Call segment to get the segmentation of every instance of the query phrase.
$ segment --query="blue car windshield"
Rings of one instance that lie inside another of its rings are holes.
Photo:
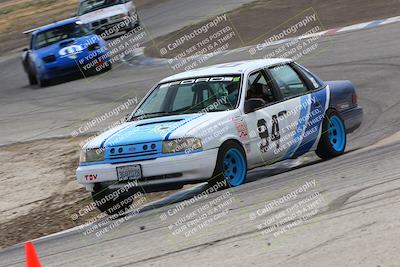
[[[35,35],[33,42],[33,49],[39,49],[54,44],[67,39],[74,38],[78,38],[89,34],[89,31],[84,25],[75,23],[70,23],[72,24],[67,24],[62,26],[53,28],[45,31],[40,32]]]
[[[85,14],[101,9],[120,4],[127,2],[126,0],[85,0],[81,2],[79,7],[78,14],[79,16]]]
[[[240,89],[241,77],[233,75],[234,76],[210,77],[205,77],[183,80],[160,84],[156,87],[144,101],[135,113],[133,114],[132,119],[154,117],[180,114],[213,112],[231,110],[237,107]]]

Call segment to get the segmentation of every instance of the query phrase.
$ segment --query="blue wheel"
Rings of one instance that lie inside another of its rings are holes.
[[[220,148],[218,153],[218,157],[216,165],[213,176],[209,181],[210,184],[214,184],[222,182],[226,184],[226,187],[235,187],[240,185],[244,183],[246,179],[247,173],[247,162],[246,155],[241,145],[234,141],[226,141]]]
[[[345,143],[345,135],[346,135],[343,123],[341,119],[337,116],[335,115],[330,118],[329,125],[328,134],[329,140],[333,149],[339,152],[344,150]]]
[[[229,185],[234,187],[237,186],[241,185],[244,181],[246,176],[246,163],[244,157],[241,152],[236,148],[230,148],[225,155],[224,160],[224,175],[227,180],[229,183]]]
[[[318,146],[316,151],[317,155],[323,159],[327,159],[335,157],[340,155],[344,153],[346,145],[347,139],[345,125],[339,113],[333,110],[328,110],[325,118],[323,124],[321,136]]]

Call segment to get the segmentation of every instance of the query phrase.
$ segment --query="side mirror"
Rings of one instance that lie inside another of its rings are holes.
[[[246,114],[254,111],[259,108],[263,107],[265,103],[262,99],[249,99],[245,101],[244,106],[244,111]]]

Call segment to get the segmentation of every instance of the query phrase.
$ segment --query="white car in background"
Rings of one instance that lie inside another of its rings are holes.
[[[130,30],[139,26],[139,20],[134,3],[130,0],[80,0],[79,6],[77,14],[80,20],[92,31],[106,39]]]

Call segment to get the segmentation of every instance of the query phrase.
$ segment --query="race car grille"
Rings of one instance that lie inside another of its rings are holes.
[[[96,28],[108,23],[108,19],[101,19],[103,20],[98,20],[91,23],[93,24],[91,24],[93,28]]]
[[[106,158],[112,160],[113,163],[117,163],[122,161],[126,161],[128,159],[131,161],[154,159],[158,157],[162,152],[162,141],[156,142],[149,142],[129,145],[119,146],[112,147],[106,148],[105,155]]]

